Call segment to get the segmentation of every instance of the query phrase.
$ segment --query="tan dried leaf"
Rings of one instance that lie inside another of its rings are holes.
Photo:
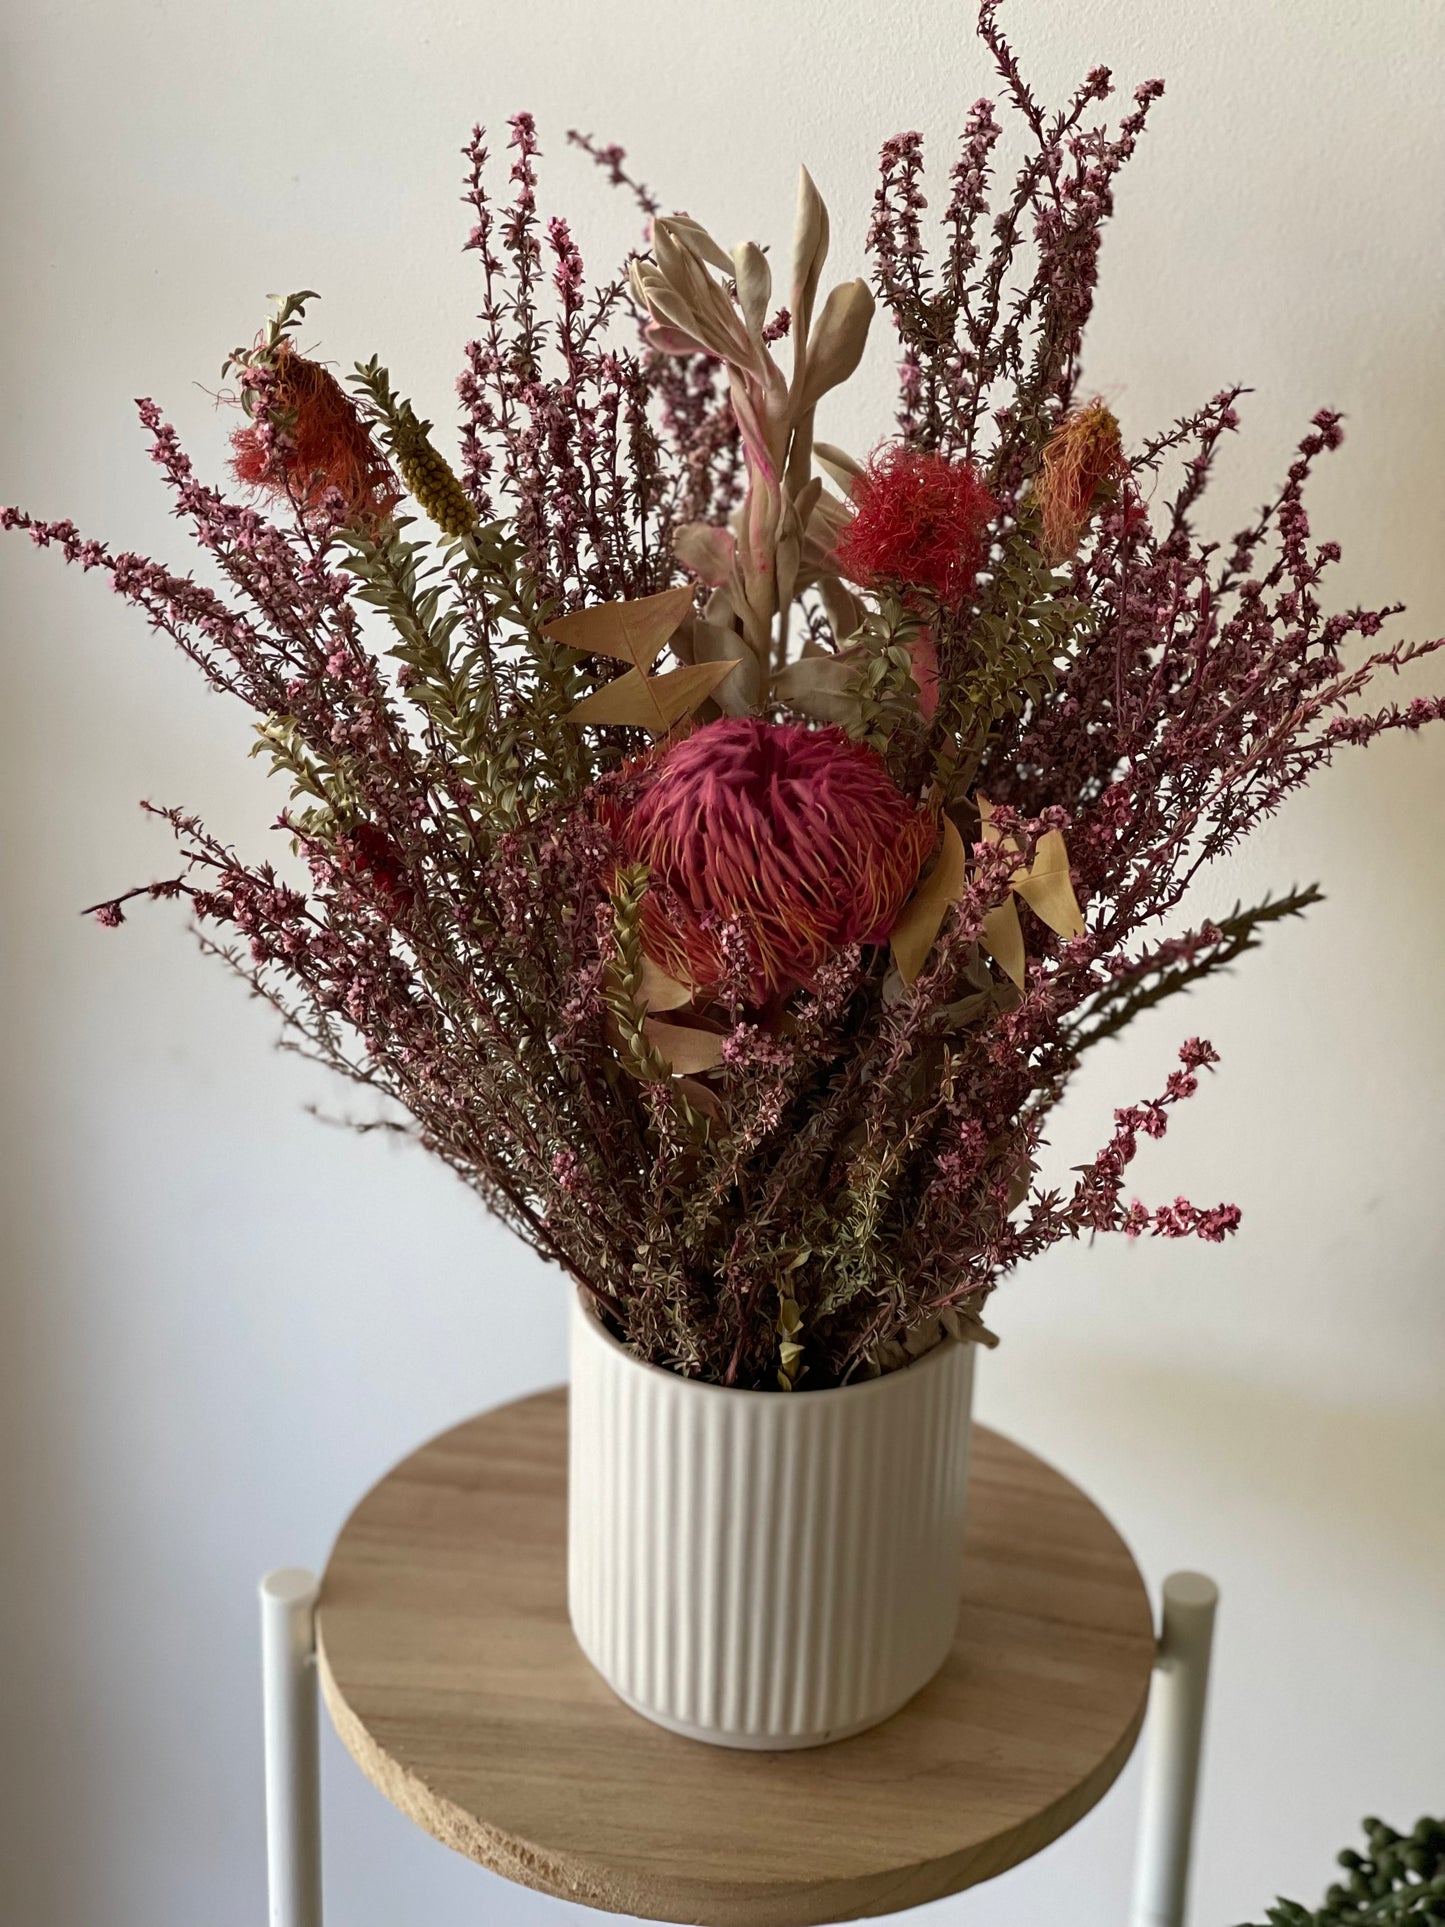
[[[931,870],[921,879],[894,926],[890,941],[894,964],[905,984],[914,984],[937,938],[949,906],[961,897],[966,886],[967,863],[963,842],[953,821],[945,815],[942,819],[939,852]]]
[[[705,261],[725,275],[734,273],[734,265],[728,254],[698,222],[687,215],[675,214],[666,218],[667,225],[673,234]]]
[[[789,517],[775,543],[773,569],[778,605],[783,608],[790,606],[798,583],[802,545],[800,532],[795,519]]]
[[[722,681],[711,693],[725,713],[736,716],[752,714],[757,708],[762,696],[762,675],[757,658],[744,637],[731,627],[699,619],[693,626],[693,643],[695,659],[700,662],[729,662],[737,665],[734,673]]]
[[[698,707],[733,673],[734,664],[704,661],[674,669],[657,676],[645,676],[636,668],[583,699],[569,712],[567,720],[580,724],[633,726],[661,734]]]
[[[661,593],[640,599],[601,604],[567,614],[544,626],[543,633],[550,639],[580,651],[627,663],[642,673],[649,669],[692,606],[693,590],[688,584]]]
[[[1018,847],[1016,839],[1011,835],[1005,839],[1002,833],[993,820],[994,808],[990,800],[979,791],[975,796],[975,801],[980,813],[981,833],[982,840],[991,844],[1002,844],[1006,848],[1017,851]]]
[[[1062,832],[1050,829],[1039,839],[1032,864],[1027,871],[1020,871],[1013,880],[1013,888],[1049,928],[1061,937],[1072,938],[1083,934],[1086,925],[1072,884],[1068,854]]]
[[[863,466],[838,446],[829,443],[815,442],[813,448],[814,460],[845,495],[851,495],[853,483],[864,473]]]
[[[835,637],[840,642],[853,635],[863,624],[865,613],[863,606],[836,574],[825,574],[819,578],[817,587]]]
[[[697,1079],[686,1076],[680,1076],[675,1079],[675,1090],[687,1100],[693,1110],[713,1121],[720,1121],[725,1113],[719,1093]]]
[[[792,269],[791,305],[795,353],[801,354],[806,350],[817,286],[829,245],[829,218],[822,198],[806,167],[800,169]]]
[[[680,329],[663,323],[650,322],[644,327],[643,332],[648,344],[662,353],[682,356],[712,352],[706,343]]]
[[[798,492],[793,501],[793,510],[800,530],[807,531],[811,519],[822,495],[823,487],[822,477],[814,477],[809,479]]]
[[[806,534],[805,555],[819,581],[826,575],[836,576],[835,553],[838,541],[851,516],[850,509],[834,496],[824,490],[819,496],[813,507]],[[862,615],[852,628],[861,626]],[[851,629],[841,633],[853,633]]]
[[[647,1017],[643,1026],[647,1039],[668,1063],[675,1076],[695,1075],[718,1068],[721,1064],[723,1039],[720,1035]]]
[[[728,529],[709,523],[693,522],[680,526],[674,533],[673,550],[678,559],[710,587],[719,587],[727,581],[732,571],[736,553],[736,540]]]
[[[1000,906],[988,914],[981,925],[980,940],[983,947],[1016,986],[1022,989],[1025,979],[1025,954],[1022,931],[1014,898],[1011,894]]]
[[[771,291],[771,273],[765,254],[755,242],[744,242],[732,249],[731,271],[736,283],[739,304],[750,332],[756,337],[760,337],[767,320],[767,312]]]
[[[693,986],[679,982],[667,974],[644,952],[641,963],[639,990],[642,1005],[647,1012],[666,1011],[676,1009],[690,1002],[695,994]]]

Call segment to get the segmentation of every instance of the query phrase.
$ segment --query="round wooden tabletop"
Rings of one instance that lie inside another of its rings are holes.
[[[382,1793],[435,1837],[513,1880],[596,1908],[711,1927],[792,1927],[905,1909],[991,1877],[1035,1853],[1077,1822],[1106,1792],[1130,1754],[1143,1716],[1155,1652],[1149,1600],[1130,1552],[1103,1514],[1068,1480],[1014,1443],[977,1427],[972,1462],[967,1558],[957,1641],[941,1674],[897,1715],[867,1734],[809,1751],[761,1754],[706,1746],[657,1728],[618,1702],[575,1645],[567,1617],[565,1566],[566,1394],[560,1388],[491,1411],[443,1434],[397,1466],[359,1504],[340,1534],[323,1579],[317,1629],[323,1691],[341,1738]]]

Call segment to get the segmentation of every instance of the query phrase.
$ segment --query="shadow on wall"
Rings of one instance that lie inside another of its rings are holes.
[[[1176,1563],[1204,1563],[1224,1537],[1249,1540],[1270,1557],[1266,1533],[1279,1533],[1278,1557],[1293,1561],[1301,1540],[1308,1540],[1318,1583],[1329,1585],[1336,1565],[1356,1586],[1369,1568],[1391,1585],[1426,1580],[1420,1606],[1436,1613],[1445,1572],[1445,1405],[1386,1407],[1313,1396],[1303,1386],[1243,1380],[1226,1372],[1059,1354],[1029,1360],[1027,1405],[1033,1416],[1048,1411],[1048,1436],[1036,1440],[1045,1450],[1055,1449],[1085,1485],[1095,1476],[1079,1462],[1082,1447],[1098,1469],[1114,1451],[1131,1466],[1142,1491],[1132,1494],[1117,1463],[1094,1490],[1129,1537],[1131,1520],[1159,1512],[1159,1493],[1172,1492],[1168,1535]],[[993,1405],[1005,1429],[1042,1430],[1014,1424],[1024,1413],[1006,1385]],[[1187,1550],[1196,1533],[1204,1540],[1196,1554]]]

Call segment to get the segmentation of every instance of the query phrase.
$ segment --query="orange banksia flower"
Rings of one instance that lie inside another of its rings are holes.
[[[297,352],[284,337],[271,346],[266,359],[251,362],[246,377],[253,419],[232,436],[232,469],[239,482],[295,503],[305,517],[317,516],[339,501],[344,521],[373,525],[387,518],[402,496],[396,476],[354,403],[327,369]]]
[[[1126,471],[1118,422],[1103,401],[1097,398],[1065,417],[1044,449],[1034,487],[1034,499],[1040,513],[1043,551],[1049,561],[1057,563],[1071,559],[1093,513],[1108,500]]]

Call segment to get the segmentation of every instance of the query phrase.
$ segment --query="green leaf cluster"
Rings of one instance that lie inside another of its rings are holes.
[[[273,715],[255,727],[258,739],[249,754],[269,756],[269,774],[290,777],[290,800],[311,799],[301,810],[290,813],[297,830],[308,836],[330,839],[366,814],[356,775],[343,755],[325,765],[315,752],[307,748],[295,718],[285,715]]]
[[[1003,543],[967,633],[967,658],[959,669],[946,662],[940,690],[939,719],[958,740],[965,770],[972,768],[994,724],[1039,702],[1055,686],[1060,667],[1097,621],[1091,606],[1066,592],[1066,574],[1054,568],[1042,554],[1036,509],[1025,507]]]
[[[1400,1927],[1426,1927],[1426,1923],[1445,1923],[1445,1821],[1423,1816],[1407,1836],[1374,1817],[1361,1823],[1368,1843],[1365,1853],[1346,1848],[1337,1857],[1346,1877],[1329,1888],[1322,1906],[1315,1911],[1288,1899],[1280,1899],[1266,1912],[1267,1927]]]
[[[668,1064],[646,1035],[643,993],[643,959],[641,925],[641,908],[648,884],[648,869],[642,865],[629,865],[618,871],[611,893],[615,955],[604,980],[604,998],[617,1026],[620,1056],[630,1072],[644,1082],[662,1081],[669,1076]]]
[[[850,736],[884,754],[900,726],[918,721],[919,688],[914,675],[914,665],[907,643],[922,631],[918,618],[910,614],[895,597],[884,597],[877,612],[869,614],[860,628],[848,639],[848,647],[857,652],[855,673],[845,691],[856,705],[856,711],[844,724]]]
[[[314,290],[303,290],[283,297],[273,297],[277,304],[273,316],[256,342],[251,346],[234,348],[222,363],[221,374],[223,379],[233,371],[257,365],[265,367],[275,362],[277,350],[286,337],[295,333],[304,319],[307,302],[321,298]],[[248,418],[253,416],[254,398],[244,387],[239,400]]]
[[[577,657],[540,633],[549,611],[538,601],[520,545],[501,521],[482,526],[439,551],[409,532],[416,526],[410,517],[374,529],[350,528],[339,533],[347,551],[346,568],[358,581],[358,599],[384,615],[398,638],[387,653],[403,665],[405,694],[421,712],[450,772],[460,776],[471,791],[468,811],[451,818],[451,828],[466,843],[517,828],[554,792],[572,792],[592,774],[586,746],[565,720],[583,688]]]

